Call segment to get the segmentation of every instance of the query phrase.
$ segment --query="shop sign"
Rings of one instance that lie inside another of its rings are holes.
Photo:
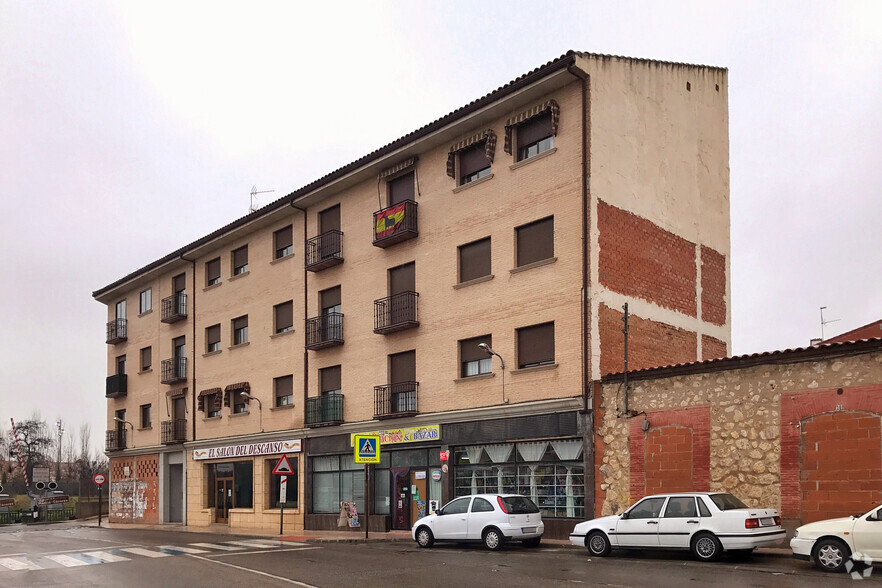
[[[301,450],[301,439],[294,440],[271,442],[234,445],[193,450],[193,460],[200,460],[232,458],[265,455],[291,453],[299,453]]]
[[[36,506],[45,506],[49,505],[58,504],[68,503],[70,500],[69,496],[65,495],[55,495],[57,496],[41,497],[36,499]]]
[[[433,470],[432,473],[432,477],[433,481],[437,481],[436,482],[441,480],[442,474],[440,470]]]
[[[350,445],[355,447],[355,435],[366,436],[379,436],[381,445],[418,442],[440,440],[440,425],[429,425],[421,427],[406,427],[394,429],[388,429],[355,434],[351,434],[350,441]]]
[[[448,461],[450,452],[449,450],[444,450],[440,451],[440,461]]]

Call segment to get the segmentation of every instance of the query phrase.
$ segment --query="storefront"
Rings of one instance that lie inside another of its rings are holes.
[[[280,501],[282,476],[271,473],[283,455],[287,456],[293,472],[287,476],[284,509],[284,530],[296,531],[304,529],[301,505],[302,481],[301,439],[217,446],[195,447],[188,457],[188,489],[189,506],[187,516],[189,525],[205,526],[213,524],[224,524],[234,528],[266,528],[271,525],[278,526],[281,514]]]

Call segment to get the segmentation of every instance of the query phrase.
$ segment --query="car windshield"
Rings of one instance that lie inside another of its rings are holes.
[[[538,507],[528,498],[521,496],[509,496],[507,497],[502,497],[501,499],[507,511],[511,514],[525,514],[538,513],[539,511]]]
[[[724,493],[726,494],[716,494],[710,495],[710,498],[715,505],[722,511],[749,508],[745,504],[732,494]]]

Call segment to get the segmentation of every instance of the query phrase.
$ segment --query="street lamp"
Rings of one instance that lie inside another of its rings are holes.
[[[62,442],[64,428],[62,420],[59,418],[56,422],[58,434],[57,462],[56,483],[60,482],[61,478],[61,464]]]
[[[504,374],[505,366],[504,359],[488,345],[485,343],[479,343],[478,346],[480,348],[490,356],[496,356],[500,361],[501,366],[502,382],[502,388],[503,404],[508,403],[508,400],[505,395],[504,386],[505,385],[504,378]]]
[[[248,401],[255,400],[258,402],[259,408],[259,420],[260,432],[263,433],[262,420],[262,403],[260,399],[251,395],[250,393],[243,391],[240,392],[241,397]]]
[[[133,454],[132,459],[132,502],[131,500],[132,508],[132,524],[135,520],[135,507],[137,487],[137,467],[136,460],[137,456]],[[134,425],[128,421],[115,416],[113,420],[132,427],[132,448],[134,448]],[[99,503],[99,511],[101,507]]]

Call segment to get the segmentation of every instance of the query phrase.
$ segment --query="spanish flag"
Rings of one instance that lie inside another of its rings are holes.
[[[394,233],[405,217],[405,202],[396,206],[387,209],[383,211],[377,216],[376,223],[376,239],[381,239]]]

